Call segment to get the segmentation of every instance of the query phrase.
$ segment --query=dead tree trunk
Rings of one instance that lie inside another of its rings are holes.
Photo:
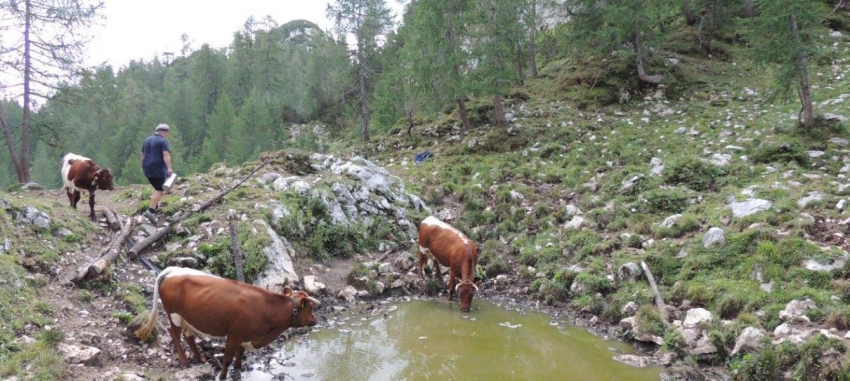
[[[121,220],[115,211],[109,208],[105,208],[103,211],[103,214],[106,219],[111,230],[116,231],[121,230]]]
[[[97,258],[85,265],[79,267],[73,272],[65,276],[66,281],[80,282],[85,279],[91,279],[103,273],[110,263],[116,260],[120,254],[124,242],[132,230],[132,218],[128,218],[117,237],[113,239],[107,249],[101,252]]]
[[[691,26],[695,24],[697,20],[691,8],[691,0],[685,0],[684,3],[683,12],[686,19],[687,26]]]
[[[661,84],[664,80],[664,75],[659,74],[653,75],[647,74],[645,70],[645,62],[647,58],[643,53],[643,48],[639,30],[633,29],[632,33],[633,41],[633,47],[635,54],[636,63],[639,79],[644,82],[656,85]]]
[[[651,289],[655,296],[656,306],[660,315],[664,319],[665,323],[668,322],[668,316],[665,303],[664,304],[663,298],[658,288],[655,280],[647,264],[643,261],[641,261],[641,266],[645,274],[650,285]]]
[[[223,191],[211,199],[191,210],[186,210],[179,212],[168,219],[169,224],[158,230],[151,236],[137,243],[129,250],[127,254],[129,258],[134,259],[144,250],[151,245],[168,235],[176,224],[184,220],[193,214],[200,212],[208,208],[249,179],[261,169],[269,163],[268,159],[255,168],[252,172],[247,175],[237,183],[231,187]]]

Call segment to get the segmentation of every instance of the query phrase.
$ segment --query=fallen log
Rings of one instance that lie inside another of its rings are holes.
[[[182,210],[166,220],[170,223],[159,229],[152,235],[138,242],[129,250],[127,254],[129,258],[134,259],[145,249],[168,235],[176,224],[184,220],[193,214],[201,212],[205,210],[245,182],[271,161],[266,160],[260,164],[250,173],[244,177],[230,188],[226,189],[214,197],[200,205],[192,208],[191,210]]]
[[[116,231],[121,230],[121,219],[114,210],[110,209],[111,208],[107,208],[103,210],[103,214],[106,218],[109,226],[111,230]]]
[[[659,313],[664,320],[665,324],[669,322],[668,319],[668,315],[666,305],[663,300],[663,298],[658,288],[655,280],[647,264],[643,261],[641,261],[641,266],[646,276],[652,291],[655,296],[656,309],[657,308]]]
[[[128,218],[126,223],[121,228],[120,232],[110,243],[106,250],[102,251],[94,260],[84,265],[79,267],[72,273],[68,274],[65,281],[79,282],[85,279],[90,279],[102,274],[105,270],[120,254],[122,250],[123,243],[129,235],[132,230],[132,218]]]

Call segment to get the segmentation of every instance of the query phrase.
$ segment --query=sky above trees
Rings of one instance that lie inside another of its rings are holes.
[[[150,0],[142,2],[121,0],[104,0],[103,24],[93,29],[95,37],[89,45],[88,64],[93,66],[105,62],[116,68],[123,66],[133,60],[148,60],[167,51],[178,55],[183,45],[180,37],[184,34],[188,35],[192,50],[197,50],[204,42],[215,48],[226,47],[233,39],[233,33],[241,30],[248,17],[259,19],[270,16],[280,24],[299,19],[311,21],[326,30],[333,26],[333,21],[326,18],[326,11],[329,1],[313,0],[242,0],[234,2],[220,2],[212,6],[205,0]],[[387,4],[399,15],[403,6],[397,0],[389,0]]]

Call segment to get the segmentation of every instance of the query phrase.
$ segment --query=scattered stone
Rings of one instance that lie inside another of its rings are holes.
[[[819,192],[812,192],[797,201],[797,205],[801,208],[804,208],[813,202],[817,202],[823,200],[824,195]]]
[[[565,224],[565,228],[570,229],[580,229],[584,222],[584,218],[580,216],[574,216],[569,222]]]
[[[849,257],[847,253],[844,253],[844,255],[834,258],[826,259],[822,259],[812,258],[804,260],[801,266],[809,270],[816,271],[829,272],[838,269],[843,268]]]
[[[671,228],[676,225],[676,223],[684,216],[681,214],[676,214],[666,218],[660,225],[661,227],[666,228]]]
[[[689,310],[683,323],[683,327],[688,328],[697,328],[704,323],[709,323],[713,320],[711,312],[702,308],[694,308]]]
[[[23,212],[17,213],[15,220],[23,223],[35,226],[42,229],[47,229],[50,225],[52,221],[48,215],[32,206],[26,206]]]
[[[642,275],[642,271],[641,267],[637,264],[633,262],[629,262],[622,265],[618,270],[618,277],[620,281],[634,281],[638,276]]]
[[[346,301],[351,302],[355,301],[357,296],[358,292],[354,287],[349,285],[350,286],[347,286],[337,294],[340,299],[345,299]]]
[[[641,368],[649,366],[653,363],[652,358],[647,356],[640,356],[625,354],[619,355],[613,357],[614,360],[631,366]]]
[[[761,339],[765,337],[765,333],[760,329],[753,327],[747,327],[742,332],[737,339],[731,355],[735,355],[742,351],[747,351],[754,350],[759,348]]]
[[[769,210],[772,206],[772,202],[767,200],[759,199],[751,199],[741,202],[733,202],[728,206],[732,211],[734,217],[741,218],[763,211]]]
[[[703,244],[705,248],[709,248],[716,245],[720,245],[725,243],[725,233],[722,228],[715,227],[711,227],[705,235],[703,239]]]
[[[63,343],[59,343],[57,348],[63,356],[66,363],[73,364],[98,365],[99,357],[101,353],[101,350],[97,348],[83,345],[71,345]]]
[[[572,204],[568,204],[566,207],[566,213],[571,216],[582,215],[583,213],[578,207]]]
[[[808,322],[809,318],[805,314],[806,311],[812,309],[816,309],[817,307],[816,303],[810,299],[803,300],[793,300],[786,305],[786,308],[779,312],[779,317],[781,321],[792,320],[803,320]]]

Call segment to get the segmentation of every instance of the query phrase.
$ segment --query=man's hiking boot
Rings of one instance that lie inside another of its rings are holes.
[[[149,211],[145,211],[143,215],[145,217],[149,220],[151,224],[156,225],[158,220],[156,215],[153,213]]]

